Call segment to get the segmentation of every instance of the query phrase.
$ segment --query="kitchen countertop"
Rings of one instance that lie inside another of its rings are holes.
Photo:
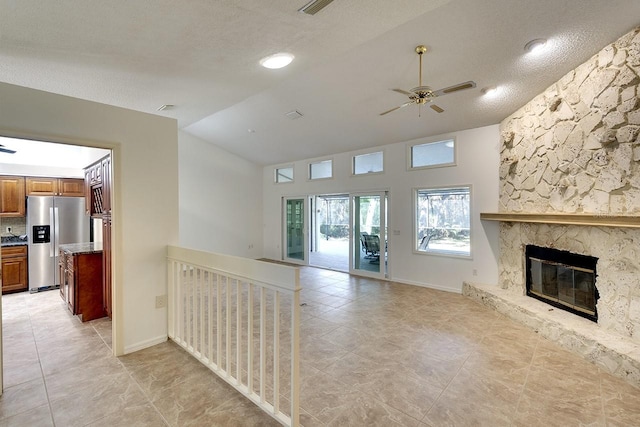
[[[22,237],[23,236],[5,236],[1,237],[1,246],[4,247],[16,246],[27,245],[28,241],[26,236]]]
[[[80,254],[86,254],[101,253],[103,249],[102,242],[86,242],[88,243],[83,243],[63,244],[59,245],[59,249],[67,253],[75,255]]]

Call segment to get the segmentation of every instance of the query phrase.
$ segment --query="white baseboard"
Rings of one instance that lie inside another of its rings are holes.
[[[405,284],[423,287],[429,288],[437,290],[449,292],[453,293],[462,294],[462,283],[460,289],[455,289],[448,287],[421,282],[417,282],[398,278],[390,279],[390,281]]]
[[[158,337],[143,341],[132,345],[126,346],[125,345],[124,354],[128,354],[162,343],[168,340],[168,335],[163,335]]]

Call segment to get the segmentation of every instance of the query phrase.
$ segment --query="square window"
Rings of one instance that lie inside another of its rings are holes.
[[[415,221],[416,231],[415,250],[420,253],[434,253],[446,255],[471,256],[470,203],[470,187],[459,187],[453,188],[419,189],[415,190]]]
[[[449,139],[442,141],[434,142],[410,146],[410,169],[443,166],[448,166],[455,165],[455,139]]]
[[[327,160],[323,161],[310,163],[309,168],[309,176],[310,180],[332,178],[332,160]]]
[[[276,183],[282,183],[293,182],[293,175],[294,171],[293,167],[286,167],[284,168],[276,168],[275,171],[275,175],[274,179]]]
[[[353,174],[356,175],[372,173],[376,173],[383,172],[383,151],[379,152],[371,153],[361,155],[357,155],[353,157]]]

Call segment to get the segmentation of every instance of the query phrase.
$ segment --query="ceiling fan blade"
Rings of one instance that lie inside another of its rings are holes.
[[[405,103],[397,107],[391,109],[382,113],[380,113],[381,116],[402,108],[403,108],[416,102],[413,100],[411,101],[405,102]]]
[[[0,145],[0,152],[2,152],[10,154],[15,154],[16,152],[15,150],[7,149],[9,148],[4,148],[4,146]]]
[[[433,104],[429,107],[438,113],[441,113],[445,111],[440,107],[434,104]]]
[[[470,89],[476,87],[476,83],[472,81],[468,81],[434,91],[433,94],[435,96],[440,96],[455,92],[462,90]]]
[[[409,96],[414,96],[414,94],[410,92],[401,89],[395,88],[390,90]]]

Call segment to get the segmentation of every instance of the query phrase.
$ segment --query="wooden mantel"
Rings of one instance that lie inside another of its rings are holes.
[[[480,220],[508,222],[540,223],[562,225],[598,226],[613,227],[640,228],[640,216],[632,216],[601,214],[571,214],[557,213],[553,214],[539,213],[480,213]]]

